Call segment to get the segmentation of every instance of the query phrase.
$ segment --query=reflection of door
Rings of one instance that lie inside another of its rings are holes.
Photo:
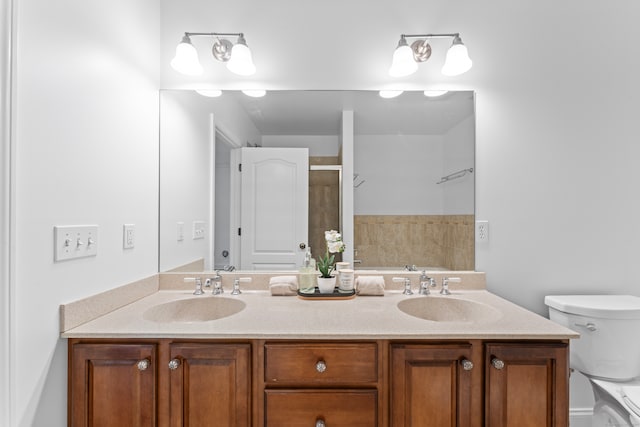
[[[307,244],[308,210],[308,148],[241,148],[241,255],[240,268],[251,270],[267,270],[294,269],[302,263],[305,251],[301,244]]]

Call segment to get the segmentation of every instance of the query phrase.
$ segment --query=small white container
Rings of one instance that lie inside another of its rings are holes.
[[[344,269],[349,269],[350,267],[350,262],[336,262],[335,265],[335,270],[338,272]]]
[[[339,272],[339,284],[338,291],[341,293],[349,293],[353,292],[354,288],[354,270],[350,269],[340,269]]]

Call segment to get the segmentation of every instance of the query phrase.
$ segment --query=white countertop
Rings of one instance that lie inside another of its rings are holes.
[[[62,332],[62,338],[218,338],[231,339],[239,338],[254,339],[564,339],[577,338],[578,334],[484,290],[469,290],[453,291],[451,296],[432,295],[424,296],[415,294],[407,296],[396,290],[386,291],[384,296],[358,296],[349,300],[304,300],[295,296],[271,296],[267,290],[248,290],[237,296],[232,296],[228,292],[221,296],[213,296],[209,292],[201,296],[194,296],[190,290],[160,290],[138,300],[78,326]],[[240,299],[247,305],[242,311],[227,317],[210,321],[161,323],[144,319],[143,314],[149,308],[180,299],[213,299],[222,297]],[[488,321],[474,322],[441,322],[420,319],[404,313],[397,306],[398,301],[409,299],[423,298],[464,299],[488,305],[498,312]]]

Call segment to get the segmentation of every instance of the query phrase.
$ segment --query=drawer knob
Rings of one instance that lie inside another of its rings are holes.
[[[472,370],[474,366],[472,361],[471,363],[471,361],[467,359],[463,359],[461,362],[461,364],[463,368],[463,370],[468,371]]]
[[[317,372],[322,373],[326,371],[327,367],[327,366],[325,362],[326,361],[320,360],[316,363],[316,368]],[[324,425],[324,421],[323,424],[321,425]],[[321,419],[320,421],[322,421]]]
[[[143,359],[137,362],[137,366],[138,370],[143,371],[144,371],[149,368],[150,363],[148,359]]]
[[[168,364],[169,369],[174,370],[176,370],[180,365],[180,360],[178,359],[172,359]]]
[[[319,418],[319,419],[316,420],[315,427],[326,427],[325,421],[324,420]]]
[[[491,361],[491,365],[496,369],[501,370],[505,367],[505,365],[503,361],[499,359],[494,357]]]

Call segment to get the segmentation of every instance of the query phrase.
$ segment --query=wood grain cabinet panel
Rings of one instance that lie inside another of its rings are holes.
[[[223,427],[247,427],[251,425],[251,350],[249,344],[225,344],[175,343],[170,345],[170,415],[172,427],[192,426]]]
[[[486,344],[486,364],[487,368],[485,381],[486,427],[568,427],[568,346],[564,344]]]
[[[76,344],[70,347],[69,395],[68,410],[69,415],[68,425],[72,427],[87,427],[156,426],[156,404],[157,400],[156,379],[157,366],[156,359],[156,346],[152,344]]]
[[[266,390],[266,427],[312,427],[316,426],[337,427],[374,427],[378,426],[377,415],[377,390],[326,390]]]
[[[472,344],[465,344],[407,345],[391,345],[391,425],[395,427],[405,426],[423,427],[471,427],[472,375]]]

